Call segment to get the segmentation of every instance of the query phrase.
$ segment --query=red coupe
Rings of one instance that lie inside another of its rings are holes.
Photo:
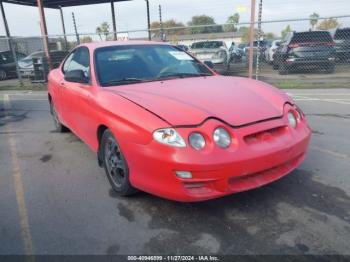
[[[201,201],[259,187],[281,178],[296,168],[304,159],[307,149],[311,132],[303,113],[285,93],[265,83],[245,78],[221,76],[210,69],[210,63],[204,64],[177,47],[162,43],[160,42],[121,42],[91,43],[78,46],[67,57],[59,68],[51,71],[49,75],[48,94],[51,112],[58,132],[69,128],[97,154],[99,164],[104,167],[112,187],[120,195],[130,195],[138,189],[162,197],[179,201]]]

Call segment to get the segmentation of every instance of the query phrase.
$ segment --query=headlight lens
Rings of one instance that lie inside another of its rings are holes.
[[[293,128],[296,128],[297,124],[297,121],[295,116],[293,112],[288,112],[288,116],[287,114],[289,123]]]
[[[154,130],[153,137],[156,141],[160,143],[165,144],[176,147],[186,147],[186,144],[184,140],[181,136],[182,135],[178,134],[176,130],[172,128],[166,128],[162,129],[159,129],[155,131]]]
[[[218,146],[222,148],[226,148],[230,145],[231,141],[231,138],[229,133],[223,128],[219,128],[215,129],[213,136],[214,141]]]
[[[204,148],[206,143],[205,140],[205,138],[200,133],[194,132],[189,135],[189,142],[192,147],[197,150],[200,150]]]

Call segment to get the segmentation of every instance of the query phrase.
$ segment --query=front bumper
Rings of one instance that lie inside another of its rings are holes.
[[[335,54],[334,57],[322,58],[314,59],[316,58],[291,58],[287,59],[284,63],[288,66],[292,67],[305,68],[323,67],[327,66],[331,66],[335,65]]]
[[[230,131],[232,138],[232,145],[226,149],[221,149],[211,142],[210,137],[205,136],[207,143],[203,150],[197,151],[188,145],[184,148],[175,148],[152,141],[149,145],[127,144],[121,146],[128,149],[123,151],[128,161],[131,182],[133,186],[141,190],[172,200],[187,202],[200,201],[219,197],[259,187],[281,178],[297,167],[305,157],[311,133],[305,118],[299,120],[296,130],[290,126],[287,119],[281,118],[239,128],[231,128],[216,120],[208,120],[202,126],[195,128],[177,128],[178,132],[186,139],[191,132],[198,131],[205,135],[204,130],[211,131],[220,125]],[[193,174],[191,179],[181,179],[176,176],[175,171],[189,171]]]
[[[33,77],[34,75],[34,70],[32,69],[20,69],[20,73],[22,77]]]

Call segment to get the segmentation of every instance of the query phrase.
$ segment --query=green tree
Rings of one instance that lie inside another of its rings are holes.
[[[108,40],[108,36],[110,33],[109,28],[110,30],[110,25],[106,22],[102,22],[104,23],[100,23],[102,24],[96,28],[96,32],[99,36],[102,41],[102,35],[106,36],[105,37],[105,40]]]
[[[93,41],[92,38],[93,37],[88,36],[84,36],[80,38],[80,42],[83,43],[89,43]]]
[[[291,25],[287,25],[286,28],[281,31],[282,40],[284,38],[285,38],[288,33],[292,31],[291,27],[289,26]]]
[[[244,43],[250,42],[250,27],[245,26],[241,26],[237,31],[242,33],[242,42],[246,42]],[[254,33],[254,39],[257,39],[257,34],[258,30],[259,29],[255,28]],[[261,35],[263,35],[264,34],[262,30]]]
[[[168,35],[184,34],[186,30],[186,29],[185,25],[181,22],[178,22],[173,19],[171,19],[163,22],[163,25],[164,33]],[[153,29],[152,32],[155,37],[159,37],[160,35],[160,23],[157,21],[155,21],[151,23],[151,29]],[[169,28],[173,28],[175,27],[179,27],[175,29],[166,29]]]
[[[199,15],[197,16],[193,16],[191,20],[191,21],[188,22],[188,26],[200,26],[198,27],[192,27],[189,29],[191,33],[195,34],[198,33],[207,33],[222,32],[222,26],[218,25],[216,25],[215,21],[212,17],[205,15]],[[209,26],[204,26],[206,25],[211,25]]]
[[[314,12],[314,13],[309,16],[309,19],[311,20],[309,20],[312,30],[314,30],[315,26],[318,22],[319,16],[319,14],[318,14]]]
[[[224,31],[229,32],[235,32],[237,31],[236,24],[240,23],[239,22],[240,17],[239,13],[236,13],[228,17],[227,22],[226,20],[226,24],[230,24],[229,25],[225,25],[224,27]]]
[[[265,33],[265,38],[268,39],[275,39],[276,38],[274,33],[270,32],[266,32],[268,33]]]
[[[317,27],[317,29],[322,30],[327,30],[339,27],[340,25],[340,23],[336,20],[338,19],[332,18],[328,18],[330,19],[326,19],[322,21],[321,21]]]

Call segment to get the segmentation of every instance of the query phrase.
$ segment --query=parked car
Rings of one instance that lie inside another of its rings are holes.
[[[343,61],[350,59],[350,28],[339,28],[332,32],[333,39],[335,43],[336,55],[338,60]]]
[[[229,60],[230,56],[229,51],[224,41],[204,41],[200,42],[196,42],[191,45],[191,53],[203,62],[207,61],[211,62],[214,66],[214,70],[220,73],[226,73],[229,69]]]
[[[281,41],[282,40],[276,40],[272,41],[271,45],[266,51],[266,60],[269,64],[273,64],[274,54],[277,50],[280,45]]]
[[[260,50],[259,57],[259,61],[264,62],[266,61],[266,53],[268,49],[271,45],[272,41],[270,40],[263,40],[257,41],[257,40],[253,42],[253,55],[254,59],[253,60],[255,64],[258,50],[258,45]],[[248,60],[249,56],[250,48],[249,44],[244,48],[245,55],[247,58],[246,60],[248,64],[249,58]]]
[[[51,111],[57,131],[63,131],[67,127],[86,143],[97,155],[98,162],[104,169],[112,187],[118,194],[124,196],[132,194],[137,189],[162,197],[178,201],[201,201],[255,188],[272,182],[288,174],[302,162],[306,154],[311,132],[304,115],[291,98],[282,91],[266,83],[244,78],[221,76],[185,52],[167,43],[124,41],[110,41],[106,42],[82,44],[73,50],[59,68],[50,72],[48,82],[48,97]]]
[[[2,51],[4,52],[0,52],[0,81],[7,79],[9,77],[13,77],[17,76],[16,67],[15,61],[13,56],[12,51]],[[25,54],[19,53],[21,52],[16,52],[17,60],[17,61],[25,57]]]
[[[281,43],[274,55],[273,65],[274,69],[278,69],[280,74],[286,74],[290,71],[303,69],[304,70],[316,69],[323,70],[328,73],[334,72],[335,68],[335,60],[336,52],[334,46],[335,44],[329,32],[327,31],[307,31],[305,32],[292,32],[288,33],[285,39]]]
[[[23,77],[34,77],[34,73],[33,58],[44,59],[46,56],[44,51],[37,51],[22,59],[18,62],[20,72]],[[50,55],[53,67],[53,68],[57,68],[62,61],[68,53],[68,51],[64,51],[59,50],[55,51],[50,51]]]
[[[187,52],[189,49],[190,48],[186,45],[179,44],[175,46],[177,46],[177,47]]]

